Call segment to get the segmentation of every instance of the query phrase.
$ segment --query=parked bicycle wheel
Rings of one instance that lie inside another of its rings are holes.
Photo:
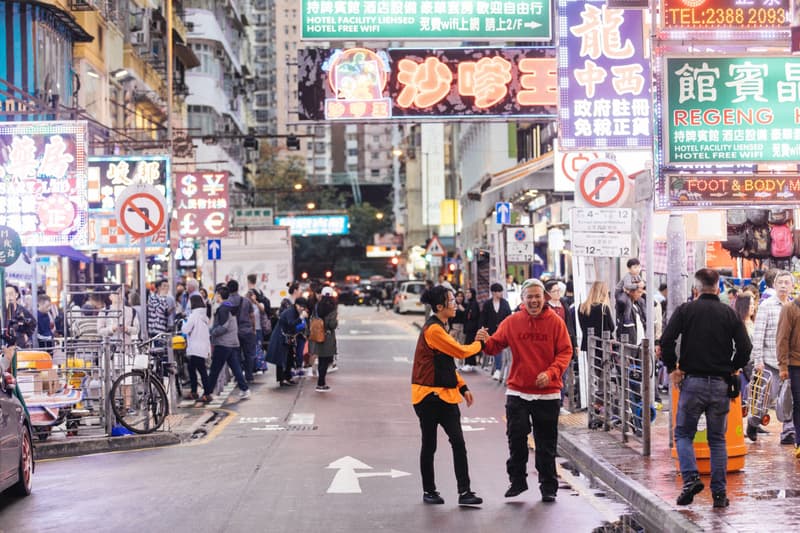
[[[112,409],[119,423],[130,431],[142,434],[152,432],[160,428],[166,417],[168,410],[168,401],[167,394],[162,383],[155,377],[140,371],[132,371],[124,374],[115,380],[111,390]]]

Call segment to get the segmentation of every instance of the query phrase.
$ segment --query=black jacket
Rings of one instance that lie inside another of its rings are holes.
[[[743,322],[736,315],[731,307],[722,303],[716,295],[703,293],[694,301],[682,304],[675,310],[662,334],[661,340],[662,360],[670,372],[674,371],[679,362],[682,371],[690,375],[713,376],[727,377],[734,371],[745,366],[749,360],[752,344]],[[681,345],[680,362],[676,352],[676,343],[680,336]]]
[[[602,333],[607,330],[613,334],[615,328],[614,319],[612,314],[611,307],[599,303],[591,305],[588,315],[578,311],[578,319],[582,334],[582,338],[580,350],[587,351],[587,343],[588,329],[593,328],[595,336],[602,337]]]
[[[505,298],[501,298],[498,312],[495,312],[493,304],[493,299],[490,299],[484,302],[481,313],[481,327],[486,327],[490,335],[494,334],[502,321],[512,313],[508,302]]]
[[[467,309],[464,330],[466,339],[464,344],[469,344],[474,341],[477,332],[480,326],[480,307],[476,299],[471,299],[464,302]]]
[[[624,292],[617,300],[616,310],[617,320],[617,336],[618,340],[622,341],[622,336],[627,334],[627,344],[638,345],[642,340],[637,337],[636,319],[638,315],[643,327],[646,323],[646,303],[643,296],[637,302],[633,302],[629,295]]]

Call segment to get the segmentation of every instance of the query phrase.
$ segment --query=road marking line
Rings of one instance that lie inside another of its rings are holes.
[[[384,335],[354,335],[337,335],[337,340],[364,340],[368,341],[387,340],[403,340],[412,341],[415,339],[410,335],[406,334]]]

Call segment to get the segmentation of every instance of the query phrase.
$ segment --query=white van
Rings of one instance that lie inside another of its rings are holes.
[[[424,313],[425,307],[420,300],[421,294],[425,291],[426,285],[424,281],[404,281],[400,283],[394,302],[394,308],[395,312],[402,314],[409,312],[417,312]]]

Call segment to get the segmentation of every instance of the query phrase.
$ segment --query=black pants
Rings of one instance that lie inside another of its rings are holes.
[[[255,331],[254,333],[242,334],[238,336],[240,344],[240,352],[243,372],[247,381],[253,381],[254,377],[253,374],[255,365],[257,337]]]
[[[206,368],[206,359],[198,356],[188,356],[188,367],[191,393],[196,394],[197,392],[197,376],[199,372],[201,383],[204,391],[210,389],[208,385],[208,376]]]
[[[424,492],[436,491],[434,468],[434,457],[437,446],[437,435],[438,425],[442,426],[449,438],[453,453],[453,461],[459,494],[470,490],[470,483],[466,448],[460,421],[460,411],[457,404],[451,404],[443,401],[436,395],[431,393],[420,402],[414,405],[414,409],[420,421],[421,435],[420,467]]]
[[[318,386],[326,386],[326,376],[328,368],[333,361],[333,357],[317,357],[318,365],[318,370],[317,368],[318,376]]]
[[[525,481],[527,476],[526,469],[529,453],[527,438],[532,428],[535,445],[535,465],[537,470],[540,489],[542,493],[556,493],[558,486],[555,461],[557,446],[557,434],[560,400],[536,400],[528,401],[516,396],[508,395],[506,400],[507,434],[510,456],[507,462],[507,472],[512,483]]]
[[[288,381],[292,381],[292,369],[294,368],[295,358],[295,351],[296,347],[294,345],[290,345],[284,360],[283,365],[276,365],[276,382]]]

